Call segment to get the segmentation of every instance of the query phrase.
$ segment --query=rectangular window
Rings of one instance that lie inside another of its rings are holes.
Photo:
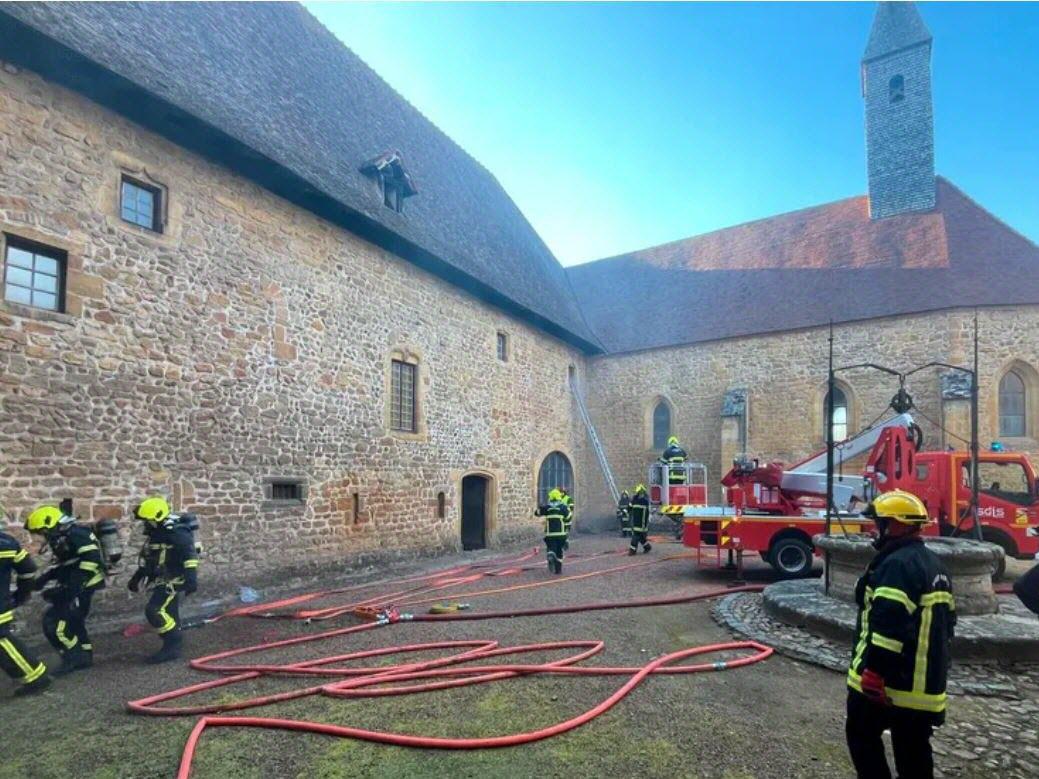
[[[399,431],[416,433],[416,379],[417,365],[393,359],[391,378],[391,429]]]
[[[274,482],[271,486],[271,500],[302,500],[302,485],[298,482]]]
[[[8,235],[5,238],[4,289],[4,300],[52,311],[64,311],[64,284],[67,255],[63,251]]]
[[[156,232],[162,233],[161,204],[161,190],[124,176],[121,181],[121,196],[120,200],[121,218],[125,221]]]
[[[508,337],[506,333],[502,332],[497,332],[497,356],[500,361],[508,361]]]

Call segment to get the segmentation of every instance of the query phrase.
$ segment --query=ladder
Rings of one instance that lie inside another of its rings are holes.
[[[606,457],[604,449],[595,429],[577,384],[576,376],[570,375],[570,385],[582,419],[586,428],[605,480],[615,505],[619,502],[620,495]]]

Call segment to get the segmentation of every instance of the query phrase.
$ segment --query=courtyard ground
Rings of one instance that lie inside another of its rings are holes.
[[[657,777],[850,777],[843,736],[844,680],[838,673],[776,655],[747,668],[692,675],[652,676],[609,712],[576,730],[530,745],[483,751],[418,750],[308,734],[225,728],[207,732],[201,739],[193,776],[200,779],[476,776]],[[152,669],[140,662],[156,646],[153,635],[106,634],[95,638],[97,665],[90,671],[57,681],[49,693],[26,702],[11,698],[7,687],[0,691],[3,743],[0,777],[142,779],[173,777],[195,717],[162,718],[131,715],[124,702],[214,677],[176,663]],[[473,737],[515,733],[548,726],[591,708],[624,683],[625,677],[554,677],[540,675],[417,695],[351,700],[312,696],[250,710],[249,715],[302,719],[429,736]],[[281,663],[387,645],[461,639],[493,639],[505,646],[545,641],[603,639],[606,649],[584,665],[643,665],[653,657],[687,647],[733,640],[711,617],[711,600],[683,605],[582,613],[562,616],[447,623],[403,623],[321,642],[263,652],[262,660]],[[728,573],[695,569],[690,559],[663,559],[685,551],[678,544],[663,541],[635,561],[661,561],[604,575],[471,598],[463,594],[549,580],[544,564],[518,574],[475,582],[451,589],[451,601],[468,601],[475,612],[704,592],[724,586]],[[354,616],[318,623],[233,617],[186,633],[186,647],[190,656],[353,624]],[[577,536],[564,576],[605,570],[630,563],[620,536]],[[300,679],[262,679],[193,696],[180,703],[221,702],[303,686]],[[376,573],[380,579],[514,555],[520,548],[453,556]],[[944,776],[980,776],[989,771],[948,753],[939,758]],[[384,583],[318,602],[316,606],[342,603],[388,591]],[[951,703],[952,720],[988,710],[963,695]],[[771,570],[755,559],[747,568],[749,581],[770,582]],[[559,658],[559,652],[525,656],[530,663]],[[991,750],[1014,749],[1012,741],[995,740]],[[340,585],[341,581],[323,581],[315,589]],[[429,603],[409,607],[417,613],[427,610]]]

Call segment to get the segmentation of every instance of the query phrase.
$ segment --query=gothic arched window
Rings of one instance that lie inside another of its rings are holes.
[[[832,416],[830,421],[833,431],[833,439],[836,443],[845,440],[848,436],[848,401],[845,392],[839,387],[834,386],[834,390]],[[828,397],[824,399],[824,414],[827,407]]]
[[[669,406],[666,401],[661,400],[656,405],[653,412],[653,449],[662,449],[666,446],[668,437],[671,435],[671,411]]]
[[[999,384],[999,436],[1018,437],[1026,435],[1026,398],[1025,383],[1019,374],[1012,370],[1004,375]]]
[[[547,495],[550,490],[556,488],[563,488],[573,497],[574,486],[573,481],[573,472],[570,460],[561,452],[553,450],[543,461],[538,472],[538,505],[546,505],[548,501]]]

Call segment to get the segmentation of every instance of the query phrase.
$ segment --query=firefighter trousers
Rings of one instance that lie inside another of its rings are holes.
[[[647,539],[648,535],[648,530],[638,530],[632,529],[629,550],[633,553],[637,552],[640,544],[644,549],[645,551],[649,551],[651,547]]]
[[[43,632],[49,643],[62,654],[91,653],[93,648],[86,626],[86,621],[89,615],[93,593],[92,588],[81,591],[75,598],[69,598],[60,593],[43,615]]]
[[[9,677],[27,684],[37,680],[46,673],[46,666],[31,653],[20,640],[11,634],[9,625],[1,625],[0,630],[0,666]]]
[[[181,591],[176,585],[169,583],[158,585],[153,589],[145,610],[147,620],[161,637],[180,629],[179,607],[181,598]]]
[[[562,561],[564,556],[565,546],[567,540],[566,536],[546,536],[544,539],[548,553],[554,555],[558,560]]]
[[[881,736],[884,730],[890,730],[897,776],[901,779],[932,779],[934,769],[930,739],[933,731],[932,722],[926,714],[896,707],[873,704],[857,692],[849,691],[847,706],[846,735],[849,751],[859,779],[890,779],[891,775],[887,761]]]

